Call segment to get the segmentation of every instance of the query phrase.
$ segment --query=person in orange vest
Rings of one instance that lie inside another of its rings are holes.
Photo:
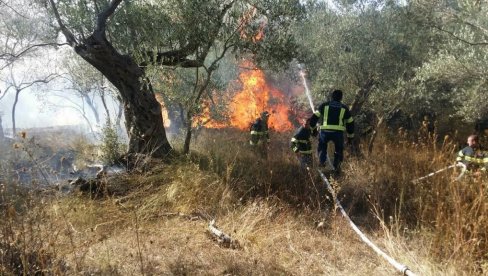
[[[333,142],[335,146],[334,160],[333,164],[336,174],[340,174],[340,167],[343,160],[344,140],[344,132],[347,132],[347,138],[351,140],[354,139],[354,120],[348,107],[342,103],[343,93],[341,90],[333,90],[331,97],[331,101],[324,102],[317,108],[315,113],[310,118],[310,123],[311,127],[315,127],[318,122],[320,128],[318,149],[320,166],[325,166],[327,161],[327,145],[329,141]]]

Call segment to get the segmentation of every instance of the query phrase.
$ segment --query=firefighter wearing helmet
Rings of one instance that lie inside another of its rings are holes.
[[[250,126],[250,145],[254,147],[263,157],[267,157],[267,149],[269,141],[270,141],[268,127],[268,119],[270,115],[268,111],[263,111],[260,115]]]

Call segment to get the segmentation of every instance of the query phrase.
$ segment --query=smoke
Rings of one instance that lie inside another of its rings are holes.
[[[19,100],[16,109],[16,127],[21,128],[46,127],[52,126],[85,124],[81,115],[69,107],[52,108],[48,108],[40,104],[38,97],[31,91],[22,91],[19,96]],[[12,106],[14,101],[15,93],[8,93],[0,102],[0,110],[3,114],[2,119],[4,129],[11,128],[12,126]],[[46,99],[59,102],[59,99],[53,98]]]

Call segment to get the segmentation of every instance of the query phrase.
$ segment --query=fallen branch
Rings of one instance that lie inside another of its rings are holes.
[[[212,236],[216,239],[219,244],[220,245],[228,248],[232,248],[235,249],[240,247],[238,241],[234,239],[233,239],[222,231],[217,228],[215,224],[215,219],[209,223],[209,231]]]

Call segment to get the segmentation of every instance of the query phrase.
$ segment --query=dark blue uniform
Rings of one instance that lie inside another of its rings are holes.
[[[344,132],[347,132],[347,136],[350,138],[354,138],[354,121],[348,107],[339,101],[329,101],[331,102],[326,102],[320,105],[310,119],[310,124],[313,128],[318,122],[319,124],[320,132],[318,148],[320,165],[324,166],[327,160],[327,143],[331,141],[335,144],[334,162],[333,166],[338,172],[340,169],[340,165],[343,159],[344,139]]]

